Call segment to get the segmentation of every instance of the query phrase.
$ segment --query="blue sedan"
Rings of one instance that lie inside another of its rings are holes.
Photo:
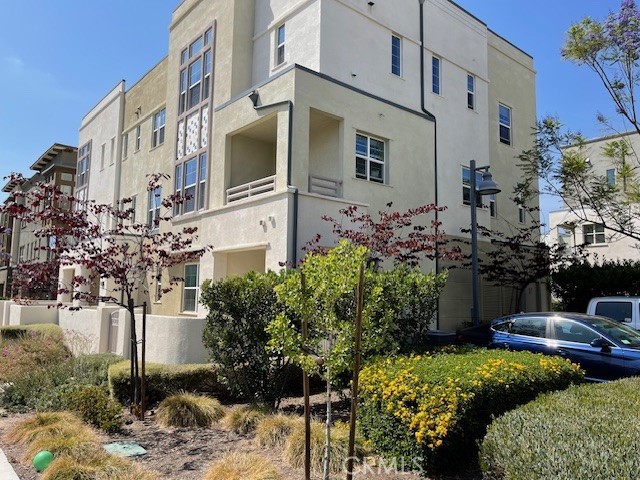
[[[525,350],[550,355],[559,355],[581,366],[586,372],[586,379],[598,381],[611,380],[623,377],[640,375],[640,332],[605,317],[570,313],[545,312],[517,314],[498,318],[488,324],[462,330],[458,334],[457,341],[495,348],[507,348],[513,350]]]

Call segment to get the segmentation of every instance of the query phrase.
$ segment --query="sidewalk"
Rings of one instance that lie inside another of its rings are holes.
[[[0,480],[20,480],[7,459],[1,448],[0,451]]]

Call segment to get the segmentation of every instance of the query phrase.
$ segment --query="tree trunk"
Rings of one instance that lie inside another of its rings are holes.
[[[330,466],[331,456],[330,452],[331,444],[331,439],[330,435],[331,431],[332,407],[331,400],[331,386],[329,373],[327,370],[326,377],[326,420],[325,425],[326,429],[325,436],[325,452],[323,465],[324,467],[324,471],[323,480],[330,480]]]
[[[131,346],[131,360],[130,374],[131,398],[130,413],[139,416],[140,402],[141,395],[140,388],[139,365],[137,347],[138,342],[137,340],[135,316],[133,300],[129,299],[127,308],[131,319],[131,332],[130,336]]]

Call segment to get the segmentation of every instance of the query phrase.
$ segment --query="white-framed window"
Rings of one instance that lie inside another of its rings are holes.
[[[136,134],[135,141],[135,150],[136,152],[140,150],[141,146],[141,125],[137,125],[136,127],[136,131],[135,136]]]
[[[496,194],[490,194],[489,196],[488,194],[490,216],[494,218],[498,217],[497,216],[497,198]]]
[[[432,92],[436,94],[440,95],[441,89],[441,58],[434,56],[432,58]]]
[[[391,73],[398,76],[401,76],[401,62],[402,46],[401,37],[392,34],[391,39]]]
[[[381,139],[358,133],[356,136],[356,178],[363,179],[378,183],[385,183],[385,141]]]
[[[89,141],[80,148],[78,152],[78,159],[77,172],[76,187],[79,188],[86,186],[88,184],[89,176],[89,172],[91,156],[91,141]]]
[[[524,224],[526,220],[526,211],[524,206],[522,205],[518,205],[518,222]]]
[[[199,293],[199,264],[186,264],[184,268],[184,281],[183,288],[182,311],[187,312],[196,312],[198,303]]]
[[[285,25],[283,24],[276,28],[276,38],[275,61],[276,66],[283,64],[285,61]]]
[[[470,171],[469,167],[462,166],[462,173],[461,177],[462,181],[462,197],[464,205],[471,205],[471,181]],[[476,208],[482,208],[482,196],[476,193]],[[476,170],[476,186],[482,179],[482,174]]]
[[[179,85],[180,89],[179,100],[178,115],[181,116],[186,112],[198,105],[209,97],[211,90],[212,59],[213,29],[209,28],[201,35],[191,42],[189,46],[181,51],[180,64]]]
[[[175,175],[175,194],[184,196],[185,200],[180,204],[176,204],[177,209],[174,209],[174,215],[189,213],[205,208],[206,192],[207,166],[207,153],[205,152],[191,158],[176,166]]]
[[[124,133],[122,137],[122,155],[123,159],[127,158],[128,152],[128,133]]]
[[[164,108],[154,114],[153,118],[152,141],[152,148],[160,145],[164,143],[165,133],[166,113],[166,109]]]
[[[508,145],[512,145],[512,137],[511,133],[512,119],[512,113],[511,108],[502,104],[499,104],[499,139],[501,143]]]
[[[615,169],[607,169],[606,172],[607,184],[610,186],[615,186],[616,182],[616,173]]]
[[[584,244],[591,245],[606,244],[605,231],[604,233],[605,227],[601,224],[584,224],[582,228],[583,228],[583,238]]]
[[[155,281],[155,302],[158,303],[161,301],[163,293],[162,286],[162,270],[163,269],[159,268],[156,270]]]
[[[148,192],[148,207],[147,224],[153,231],[159,227],[159,220],[161,212],[162,202],[162,186],[157,186],[156,188]]]
[[[475,76],[467,73],[467,107],[471,110],[475,110]]]

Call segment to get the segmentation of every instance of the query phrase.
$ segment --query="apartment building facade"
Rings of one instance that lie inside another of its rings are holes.
[[[548,243],[562,246],[567,255],[575,254],[577,247],[583,248],[591,261],[614,260],[640,260],[640,250],[638,250],[638,241],[607,227],[613,224],[591,209],[581,209],[575,205],[573,210],[566,202],[562,208],[549,213],[549,232],[547,236]],[[589,163],[593,177],[599,177],[610,186],[625,191],[624,178],[620,171],[637,162],[637,156],[640,151],[640,137],[635,131],[622,134],[609,135],[588,140],[578,147]],[[612,142],[618,143],[623,142],[626,146],[627,158],[612,158],[604,153]],[[632,220],[637,224],[631,228],[637,229],[638,219]],[[631,211],[638,206],[630,206]]]
[[[166,349],[177,352],[198,341],[205,313],[198,301],[201,282],[254,271],[278,270],[303,258],[303,246],[318,233],[326,246],[334,242],[330,226],[321,215],[339,216],[339,209],[351,205],[372,213],[389,208],[404,210],[431,202],[448,208],[437,217],[448,237],[466,237],[460,230],[470,226],[469,160],[488,166],[504,193],[484,200],[477,213],[479,224],[499,230],[526,220],[508,194],[521,176],[515,156],[532,144],[531,129],[535,122],[535,71],[531,57],[489,29],[483,22],[449,0],[391,2],[358,0],[185,0],[177,6],[170,21],[168,54],[130,89],[121,81],[83,119],[79,134],[76,185],[76,196],[113,204],[123,198],[134,198],[136,218],[151,220],[160,213],[157,199],[171,193],[188,194],[190,199],[176,209],[171,228],[197,227],[201,245],[213,245],[213,254],[169,272],[157,272],[149,281],[149,305],[152,334],[164,338],[150,357],[171,362],[198,359],[199,351],[189,358],[176,354],[167,360]],[[470,271],[452,269],[434,328],[451,331],[470,319],[471,300]],[[481,317],[487,319],[510,312],[512,291],[481,281]],[[534,284],[527,293],[527,308],[543,310],[549,305],[546,288]],[[150,173],[169,173],[159,192],[146,191]],[[161,284],[171,275],[185,278],[182,286],[163,296]],[[425,271],[445,268],[446,262],[424,262]],[[127,349],[120,331],[115,345]],[[81,272],[61,271],[61,278]]]

